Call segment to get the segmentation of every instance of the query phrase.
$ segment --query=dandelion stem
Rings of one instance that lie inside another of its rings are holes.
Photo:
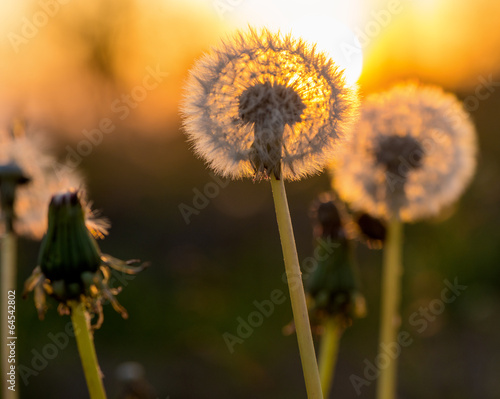
[[[312,337],[306,301],[295,243],[292,225],[290,217],[287,199],[283,180],[277,180],[273,174],[271,177],[271,183],[283,253],[287,279],[289,288],[291,302],[294,321],[296,329],[299,349],[305,381],[307,393],[309,399],[319,399],[323,398],[319,374]]]
[[[397,335],[400,324],[400,317],[399,313],[401,290],[402,267],[401,263],[402,245],[402,223],[395,217],[389,222],[383,260],[383,270],[381,292],[382,292],[381,319],[379,343],[379,352],[382,352],[382,348],[397,342]],[[394,399],[396,396],[397,374],[397,368],[398,360],[396,356],[396,359],[388,358],[388,363],[386,367],[381,368],[377,388],[377,399]]]
[[[319,369],[323,394],[324,398],[328,397],[334,376],[338,353],[339,343],[342,333],[342,327],[337,317],[328,317],[324,323],[324,330],[321,341],[321,345],[319,359]]]
[[[92,335],[89,328],[89,317],[82,302],[73,302],[70,304],[71,310],[71,316],[78,348],[87,384],[91,399],[105,399],[106,397],[102,381],[101,372],[98,363]]]
[[[11,342],[9,333],[8,314],[8,305],[9,291],[15,291],[16,287],[17,257],[17,238],[14,232],[7,228],[6,232],[3,236],[1,242],[1,301],[0,299],[1,307],[1,352],[2,376],[5,377],[10,370],[10,364],[8,363],[10,347],[6,344]],[[15,391],[8,389],[9,385],[4,378],[2,378],[2,393],[1,397],[7,399],[16,399],[19,397],[18,390],[18,383]]]

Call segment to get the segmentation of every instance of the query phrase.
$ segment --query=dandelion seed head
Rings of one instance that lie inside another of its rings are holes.
[[[55,170],[56,160],[48,150],[48,143],[38,135],[31,134],[18,127],[13,132],[6,129],[0,129],[0,164],[15,163],[30,180],[29,184],[18,187],[14,207],[15,218],[14,223],[14,229],[17,234],[36,239],[40,239],[47,228],[47,219],[46,210],[53,195],[72,187],[77,188],[83,188],[83,181],[80,175],[75,171],[68,171],[58,176]],[[0,233],[5,228],[0,225]]]
[[[269,177],[271,173],[289,180],[296,180],[321,170],[332,155],[336,142],[349,128],[356,114],[357,104],[357,91],[345,85],[343,75],[327,57],[302,41],[266,30],[258,31],[251,29],[224,42],[200,59],[191,70],[185,89],[185,96],[181,109],[187,134],[197,154],[208,162],[215,171],[226,177],[237,178],[245,177],[262,178]]]
[[[375,217],[386,219],[395,216],[406,222],[436,215],[444,207],[451,205],[462,193],[474,174],[476,149],[476,132],[470,118],[454,95],[443,92],[439,87],[410,83],[398,85],[386,92],[368,96],[361,107],[360,118],[352,132],[351,137],[343,143],[333,164],[334,186],[343,200],[350,203],[354,209],[366,212]]]

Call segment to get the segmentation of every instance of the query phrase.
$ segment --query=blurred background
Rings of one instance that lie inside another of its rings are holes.
[[[179,206],[193,206],[196,190],[203,191],[214,179],[201,161],[193,156],[182,132],[178,108],[184,80],[194,60],[232,31],[250,24],[291,31],[315,41],[345,69],[350,82],[358,81],[362,95],[385,88],[403,78],[438,84],[458,95],[478,128],[480,152],[475,179],[457,206],[438,220],[406,226],[402,326],[415,340],[400,356],[399,398],[500,398],[500,267],[499,227],[500,223],[500,29],[500,2],[488,0],[411,0],[330,2],[326,0],[70,0],[22,1],[0,3],[0,124],[5,128],[16,118],[25,118],[32,133],[50,136],[60,161],[71,160],[88,131],[98,128],[107,117],[115,128],[77,162],[87,181],[90,199],[113,222],[110,236],[100,243],[102,251],[123,259],[138,258],[151,261],[151,267],[129,281],[118,299],[128,310],[130,319],[124,320],[106,305],[104,325],[94,336],[109,398],[118,398],[125,385],[117,372],[123,362],[133,361],[142,365],[154,398],[305,398],[305,392],[295,336],[283,337],[282,328],[292,319],[289,301],[277,306],[273,314],[230,354],[222,335],[226,332],[237,335],[238,317],[246,319],[255,308],[252,302],[269,299],[272,290],[288,291],[281,279],[284,268],[269,184],[246,181],[231,182],[186,221]],[[18,363],[34,371],[17,380],[22,398],[86,398],[88,393],[73,339],[45,364],[38,359],[53,335],[63,331],[70,318],[59,316],[53,301],[44,322],[38,320],[32,301],[17,297]],[[381,252],[358,246],[357,256],[368,313],[366,318],[354,322],[342,339],[332,398],[374,398],[375,383],[363,387],[359,397],[348,378],[353,374],[363,377],[365,359],[374,362],[377,343]],[[310,203],[318,194],[329,189],[329,177],[325,174],[287,185],[300,260],[310,256],[314,246],[308,213]],[[455,280],[468,288],[420,333],[409,322],[410,314],[439,297],[445,280]],[[20,240],[19,291],[36,264],[39,242]]]

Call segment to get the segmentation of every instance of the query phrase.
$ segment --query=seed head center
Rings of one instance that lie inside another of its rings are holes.
[[[412,137],[408,136],[400,136],[395,135],[383,137],[379,140],[375,150],[375,155],[377,163],[386,166],[388,172],[399,175],[405,178],[408,172],[421,167],[424,154],[423,148],[419,142]]]
[[[239,97],[239,116],[244,123],[254,123],[258,125],[274,125],[278,124],[285,125],[292,125],[301,121],[301,116],[303,111],[306,107],[301,98],[293,88],[283,85],[266,82],[253,85],[246,89]]]

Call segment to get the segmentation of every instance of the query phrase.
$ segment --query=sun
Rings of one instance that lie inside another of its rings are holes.
[[[318,49],[328,54],[332,59],[344,72],[347,84],[355,84],[361,74],[363,63],[363,58],[361,46],[357,38],[347,25],[328,16],[307,16],[305,17],[299,17],[294,21],[293,25],[289,30],[292,34],[305,40],[311,43],[316,43]]]
[[[344,70],[345,77],[348,84],[355,84],[361,74],[363,63],[363,56],[361,46],[356,36],[349,26],[355,22],[359,16],[353,2],[333,2],[326,0],[297,0],[293,1],[285,0],[275,0],[271,2],[267,0],[246,0],[239,3],[226,15],[237,28],[244,28],[248,25],[259,27],[266,27],[273,30],[279,30],[285,34],[290,33],[294,36],[303,38],[307,42],[316,43],[318,50],[326,52],[339,67]]]

